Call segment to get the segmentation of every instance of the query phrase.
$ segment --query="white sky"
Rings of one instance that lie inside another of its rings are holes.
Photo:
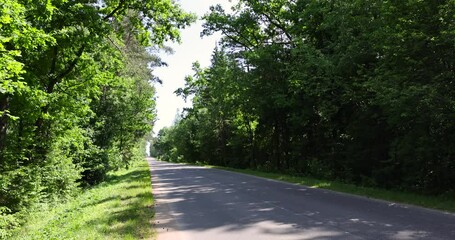
[[[185,103],[182,98],[175,95],[174,91],[179,88],[184,86],[184,80],[185,76],[193,74],[192,69],[192,63],[198,61],[202,67],[207,67],[210,63],[210,57],[217,41],[219,41],[221,35],[217,34],[207,37],[201,38],[199,34],[203,31],[202,25],[203,21],[199,20],[187,28],[181,31],[181,44],[170,43],[166,44],[174,49],[174,54],[170,55],[164,53],[160,54],[162,60],[169,65],[166,67],[158,68],[153,71],[154,75],[159,77],[163,81],[163,85],[157,84],[155,85],[157,93],[157,107],[158,119],[153,129],[155,134],[162,128],[173,124],[177,111],[181,111],[185,107],[191,106],[191,102]],[[209,11],[209,7],[220,3],[226,11],[233,5],[229,0],[179,0],[178,2],[185,11],[197,14],[199,18]]]

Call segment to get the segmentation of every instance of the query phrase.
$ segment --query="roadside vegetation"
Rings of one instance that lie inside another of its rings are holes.
[[[174,126],[161,130],[154,142],[154,151],[161,159],[194,163],[198,161],[219,166],[284,173],[285,179],[292,180],[292,175],[332,180],[316,184],[327,188],[348,189],[351,185],[337,185],[336,181],[363,187],[346,191],[353,192],[374,188],[391,190],[372,194],[386,199],[397,200],[452,210],[454,206],[440,207],[437,202],[455,202],[455,44],[455,2],[450,0],[436,1],[412,1],[344,0],[326,1],[240,0],[233,12],[226,11],[219,6],[213,7],[204,17],[204,36],[220,31],[224,38],[213,52],[211,66],[204,68],[195,62],[194,73],[186,78],[186,86],[176,91],[182,98],[193,98],[193,107],[184,110]],[[429,196],[401,195],[397,192],[409,192]],[[295,178],[300,183],[306,178]]]
[[[150,170],[146,161],[142,160],[134,163],[129,169],[116,171],[109,174],[105,182],[81,192],[73,199],[55,206],[45,205],[36,206],[33,211],[27,218],[27,223],[21,228],[15,231],[9,239],[26,240],[67,239],[153,239],[154,231],[151,225],[151,220],[154,214],[151,187]]]
[[[153,68],[164,64],[156,54],[167,40],[178,41],[180,29],[190,24],[194,19],[193,15],[186,13],[171,0],[108,0],[104,1],[88,0],[0,0],[0,239],[9,238],[10,233],[28,219],[29,209],[46,204],[69,201],[84,188],[96,185],[104,181],[110,171],[128,167],[135,159],[144,157],[143,138],[151,132],[153,123],[156,119],[154,83],[160,81],[152,74]],[[76,205],[67,214],[75,214]],[[65,239],[56,235],[56,239]]]

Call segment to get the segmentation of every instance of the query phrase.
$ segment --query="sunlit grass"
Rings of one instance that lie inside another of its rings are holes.
[[[81,193],[80,195],[64,204],[61,204],[52,209],[43,207],[40,211],[32,214],[25,226],[16,231],[12,239],[126,239],[152,239],[154,234],[151,224],[151,220],[154,214],[149,167],[146,161],[141,161],[133,166],[128,170],[121,170],[111,174],[106,182]]]

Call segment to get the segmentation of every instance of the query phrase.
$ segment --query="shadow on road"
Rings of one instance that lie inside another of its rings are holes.
[[[194,234],[201,233],[212,233],[217,237],[212,239],[222,239],[221,233],[245,233],[241,239],[377,239],[455,239],[455,219],[454,215],[379,201],[372,201],[366,198],[336,193],[330,191],[299,186],[218,170],[186,165],[179,165],[161,162],[153,162],[152,172],[153,180],[153,186],[158,203],[168,204],[172,206],[164,214],[173,217],[177,225],[177,230]]]

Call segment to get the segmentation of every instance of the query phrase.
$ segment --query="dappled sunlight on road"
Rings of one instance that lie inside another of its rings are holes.
[[[411,209],[381,201],[371,201],[365,198],[341,194],[319,189],[315,189],[218,170],[197,166],[181,165],[151,161],[154,193],[157,202],[155,223],[159,233],[159,239],[246,239],[250,240],[257,239],[366,239],[449,239],[455,235],[455,218],[452,214],[445,217],[452,221],[439,226],[443,230],[453,226],[452,232],[439,233],[434,231],[438,226],[427,226],[432,221],[427,218],[434,212],[420,209],[409,218]]]

